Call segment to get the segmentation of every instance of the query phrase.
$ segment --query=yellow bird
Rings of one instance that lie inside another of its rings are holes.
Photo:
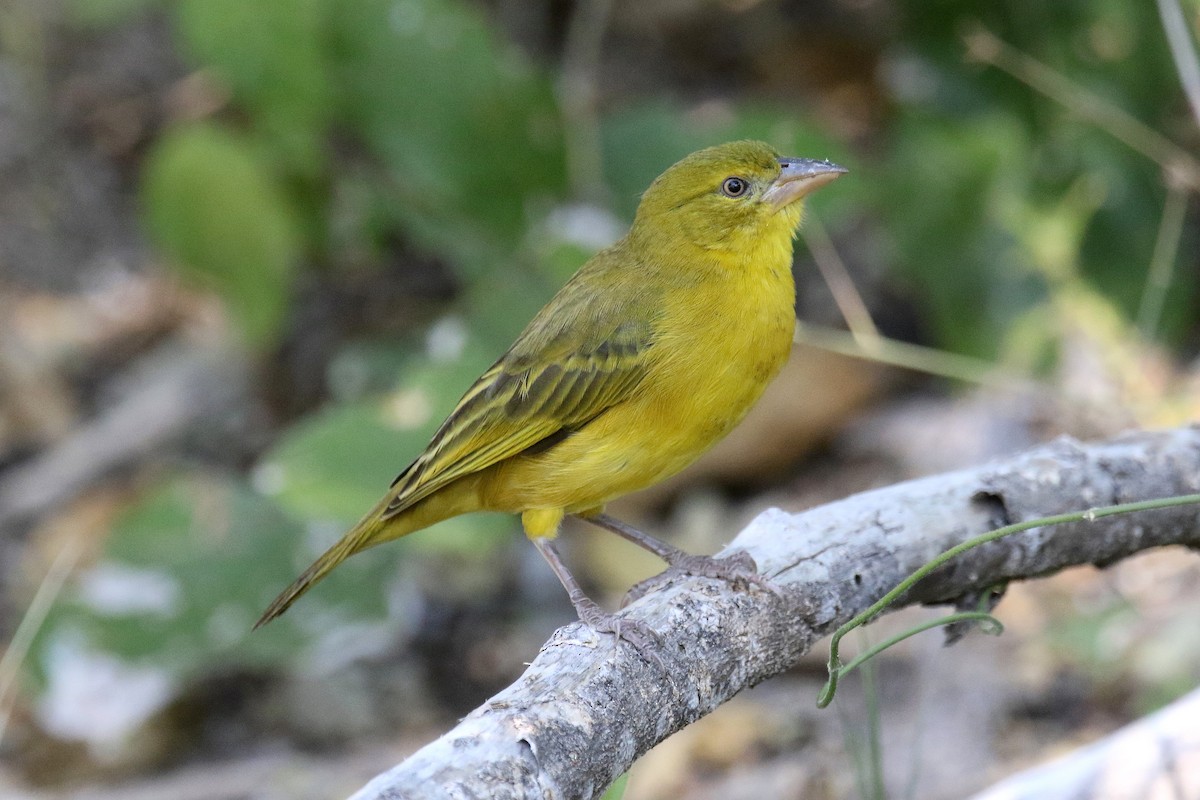
[[[574,514],[627,538],[688,572],[762,583],[751,560],[731,562],[690,555],[601,513],[606,502],[659,481],[683,469],[738,424],[781,368],[789,354],[794,332],[792,250],[805,196],[847,171],[826,161],[781,157],[764,142],[739,141],[695,152],[664,171],[644,193],[628,235],[589,260],[531,321],[508,351],[472,385],[420,455],[397,478],[377,505],[272,602],[255,627],[283,613],[298,597],[350,555],[466,512],[493,511],[520,514],[523,528],[564,585],[581,619],[599,630],[622,633],[613,615],[607,614],[585,595],[559,556],[554,541],[565,514]]]

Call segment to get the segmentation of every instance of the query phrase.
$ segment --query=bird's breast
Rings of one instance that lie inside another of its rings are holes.
[[[739,423],[787,359],[794,331],[794,291],[788,262],[779,269],[681,288],[679,295],[666,297],[655,330],[654,342],[647,350],[646,372],[634,393],[556,445],[538,454],[509,462],[492,478],[484,507],[512,512],[534,507],[555,507],[573,511],[592,508],[626,493],[647,487],[683,469]]]
[[[676,336],[688,340],[670,348],[671,356],[655,378],[661,382],[660,392],[666,399],[660,413],[674,418],[674,424],[680,435],[711,440],[700,443],[705,448],[737,425],[779,371],[790,353],[794,330],[794,287],[789,269],[771,273],[750,275],[697,298],[686,319],[678,320]]]

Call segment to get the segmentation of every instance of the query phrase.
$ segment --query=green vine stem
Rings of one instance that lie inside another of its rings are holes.
[[[986,633],[999,634],[1004,629],[999,621],[986,612],[976,611],[955,614],[919,625],[879,644],[856,658],[847,665],[841,663],[839,652],[841,639],[852,630],[864,624],[882,612],[898,598],[935,570],[959,555],[983,544],[1034,528],[1052,526],[1070,522],[1091,521],[1104,517],[1200,503],[1200,494],[1191,494],[1095,508],[1045,517],[1005,526],[975,537],[950,548],[916,570],[871,606],[837,629],[831,638],[828,665],[828,678],[818,697],[817,704],[819,708],[827,707],[835,695],[840,678],[884,650],[911,636],[932,628],[960,621],[981,621]]]

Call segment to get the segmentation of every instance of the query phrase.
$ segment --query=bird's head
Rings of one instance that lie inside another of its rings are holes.
[[[712,251],[744,251],[779,242],[789,245],[803,214],[803,197],[848,171],[827,161],[781,157],[767,144],[754,141],[738,141],[704,149],[687,156],[663,172],[644,193],[634,222],[633,235],[663,236]]]

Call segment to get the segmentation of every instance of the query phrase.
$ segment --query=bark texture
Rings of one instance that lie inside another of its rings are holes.
[[[520,679],[467,716],[457,727],[369,783],[352,800],[416,798],[595,798],[645,751],[738,693],[790,667],[820,638],[867,607],[922,564],[957,543],[1006,524],[1103,505],[1200,492],[1200,428],[1131,434],[1109,442],[1086,445],[1063,439],[996,463],[869,491],[795,515],[769,509],[753,521],[723,552],[745,549],[780,592],[741,590],[717,580],[684,577],[665,581],[622,612],[644,621],[660,635],[653,659],[646,660],[632,647],[574,623],[555,632]],[[1103,566],[1145,549],[1175,544],[1200,549],[1200,506],[1187,506],[1026,531],[968,552],[917,585],[903,603],[953,602],[1004,581],[1039,576],[1084,563]]]

